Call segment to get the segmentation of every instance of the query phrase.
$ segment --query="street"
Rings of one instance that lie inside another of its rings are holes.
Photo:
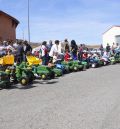
[[[120,129],[120,64],[115,64],[117,65],[112,65],[94,69],[88,69],[87,71],[83,71],[74,73],[67,74],[62,77],[47,81],[37,80],[34,83],[34,84],[27,88],[17,85],[9,89],[0,90],[0,129]]]

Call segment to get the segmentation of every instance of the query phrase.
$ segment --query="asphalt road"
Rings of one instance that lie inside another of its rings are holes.
[[[120,65],[115,65],[94,69],[90,69],[84,72],[80,72],[68,74],[63,77],[45,82],[46,81],[36,81],[33,85],[28,88],[24,88],[19,85],[16,86],[11,89],[7,90],[0,90],[0,129],[120,129]]]

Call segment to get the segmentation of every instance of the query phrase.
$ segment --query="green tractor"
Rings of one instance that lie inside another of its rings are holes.
[[[37,65],[39,66],[32,66],[32,71],[36,77],[37,78],[43,79],[44,80],[49,79],[53,79],[55,77],[55,73],[53,72],[52,68],[51,68],[47,66],[41,65]]]
[[[16,67],[16,75],[18,82],[19,82],[23,85],[29,85],[27,84],[32,83],[35,78],[33,73],[32,73],[31,69],[27,68],[20,68],[18,67],[20,66]]]
[[[31,68],[27,67],[24,61],[23,63],[20,63],[22,64],[15,66],[17,67],[11,66],[13,67],[8,67],[6,70],[6,72],[9,76],[11,84],[12,83],[16,83],[16,82],[20,83],[22,83],[20,84],[24,86],[30,84],[28,83],[32,83],[35,78]]]
[[[62,70],[57,68],[53,68],[52,71],[54,72],[55,76],[55,77],[59,77],[63,75],[63,74]]]
[[[76,61],[72,61],[66,62],[64,61],[61,63],[68,67],[69,71],[73,71],[86,70],[86,67],[87,63],[85,62]]]
[[[114,56],[115,58],[116,63],[120,63],[120,55],[118,54],[117,54]]]
[[[78,64],[75,63],[77,62],[71,61],[68,62],[64,61],[60,63],[64,65],[67,67],[68,67],[68,68],[70,72],[77,71],[79,70],[79,68]]]
[[[110,59],[110,64],[112,65],[116,64],[116,61],[114,56],[112,56],[108,59]]]
[[[11,87],[11,86],[10,82],[9,77],[6,72],[0,71],[0,89],[2,89],[6,88],[6,89]]]
[[[83,61],[79,62],[81,61],[75,60],[77,61],[73,61],[73,64],[78,67],[78,70],[84,70],[85,71],[87,67],[87,62]]]

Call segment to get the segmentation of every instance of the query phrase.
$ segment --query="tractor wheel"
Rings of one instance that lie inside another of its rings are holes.
[[[96,64],[94,62],[92,65],[92,68],[96,68]]]
[[[107,65],[106,61],[105,63],[104,61],[104,66]]]
[[[45,74],[42,74],[41,77],[41,79],[45,80],[47,77]]]
[[[58,76],[55,72],[55,77],[59,77]]]
[[[29,81],[28,78],[23,77],[20,81],[21,85],[25,86],[26,85],[27,85]]]
[[[74,71],[78,71],[78,69],[75,65],[74,70]]]

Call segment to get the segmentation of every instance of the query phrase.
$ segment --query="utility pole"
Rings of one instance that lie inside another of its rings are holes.
[[[29,0],[28,1],[28,41],[30,45],[30,10],[29,12],[30,8],[30,4]]]

